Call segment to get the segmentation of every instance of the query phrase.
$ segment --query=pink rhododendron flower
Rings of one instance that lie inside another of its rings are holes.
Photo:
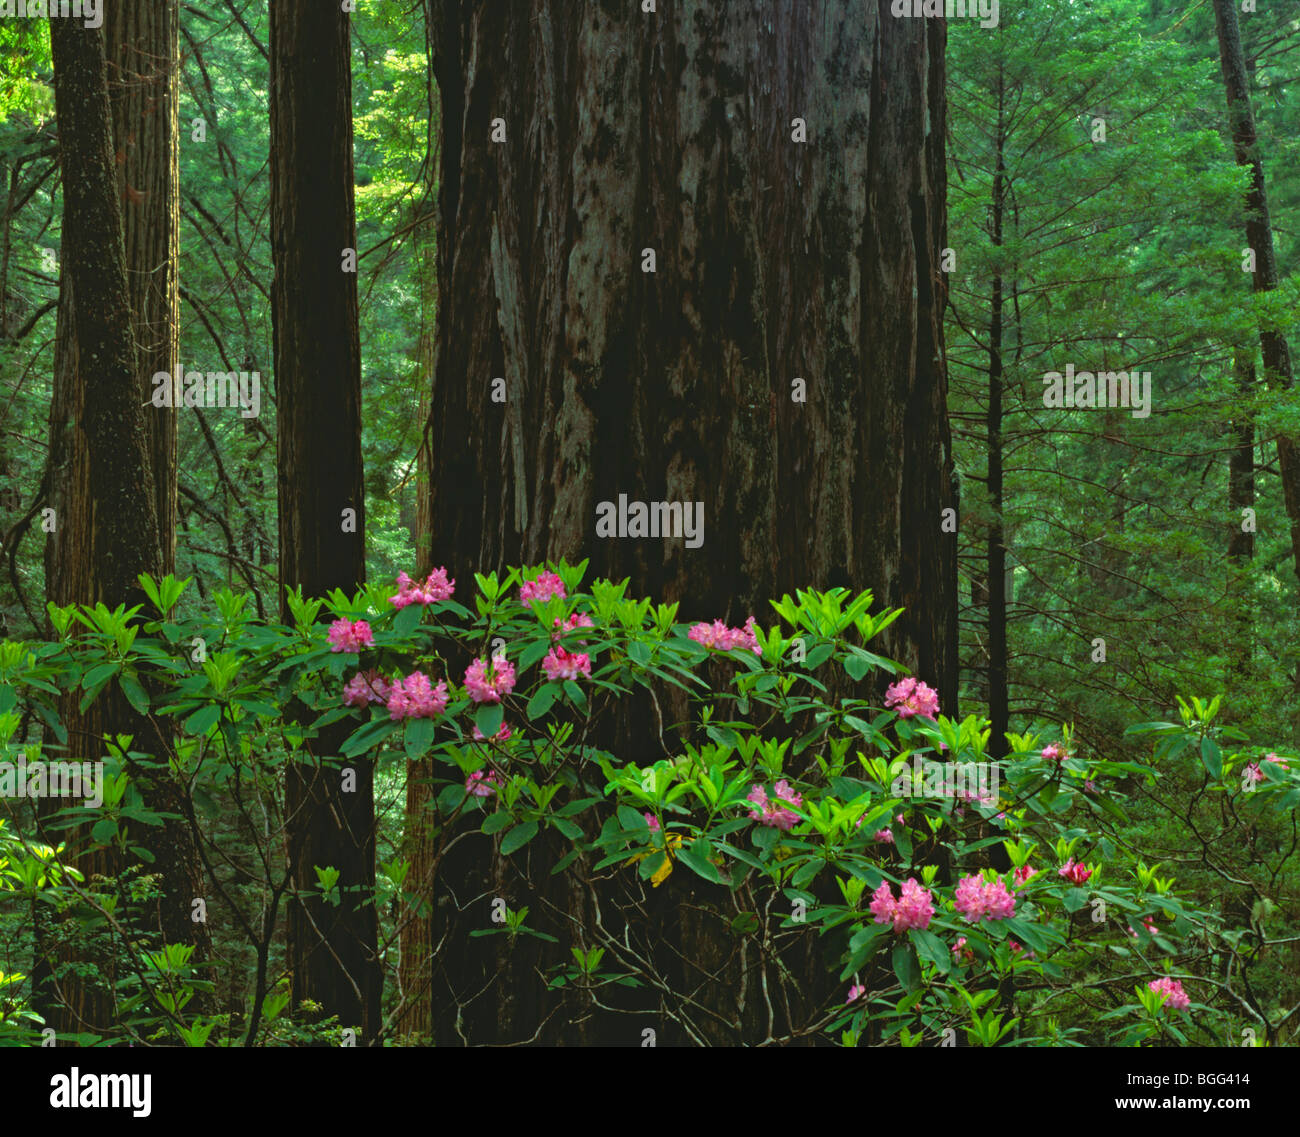
[[[1179,981],[1166,976],[1148,983],[1148,989],[1166,995],[1165,1005],[1173,1009],[1184,1009],[1190,1006],[1190,998],[1184,991]]]
[[[1144,917],[1141,922],[1150,935],[1156,935],[1159,931],[1158,926],[1152,918],[1148,917]],[[1139,939],[1138,935],[1131,925],[1128,925],[1128,933],[1131,939]]]
[[[643,815],[651,832],[659,831],[661,827],[657,818],[653,813],[647,812]]]
[[[1044,760],[1059,762],[1065,760],[1068,756],[1063,746],[1055,743],[1052,743],[1042,749],[1041,755]]]
[[[753,818],[763,824],[787,831],[793,828],[800,820],[797,814],[769,799],[765,789],[762,785],[754,785],[747,796],[747,800],[755,804],[750,807]],[[802,797],[790,787],[785,779],[777,780],[774,790],[776,798],[796,807],[802,806]]]
[[[440,680],[435,688],[424,673],[416,670],[402,680],[397,681],[390,686],[387,701],[387,705],[392,721],[407,718],[432,718],[442,713],[448,702],[446,681]]]
[[[900,897],[896,899],[888,882],[883,882],[873,895],[869,908],[873,914],[875,923],[882,924],[893,922],[893,930],[896,934],[912,928],[927,929],[934,914],[931,895],[912,877],[902,884]]]
[[[866,994],[866,988],[861,985],[853,985],[849,990],[846,1000],[846,1005],[851,1004]]]
[[[873,839],[877,842],[891,845],[895,843],[894,837],[890,829],[888,827],[878,830]]]
[[[570,632],[578,628],[586,628],[594,626],[593,620],[586,612],[575,612],[567,620],[555,619],[553,623],[555,630],[552,634],[552,640],[558,642],[566,632]]]
[[[1245,767],[1244,774],[1251,781],[1256,783],[1261,782],[1265,779],[1264,773],[1257,762],[1251,762]]]
[[[748,649],[757,654],[761,654],[761,649],[757,643],[755,618],[750,616],[742,628],[730,628],[720,620],[715,620],[711,623],[696,623],[688,633],[688,637],[707,648],[720,651],[727,651],[737,649]]]
[[[978,876],[972,876],[961,879],[956,889],[954,902],[956,909],[966,920],[973,923],[982,920],[995,920],[1009,918],[1014,915],[1015,899],[1000,879],[990,882]]]
[[[513,731],[508,723],[502,722],[501,726],[498,730],[492,737],[492,741],[499,742],[506,742],[512,735]],[[474,741],[486,741],[486,736],[474,725],[472,732],[472,737]]]
[[[576,679],[580,676],[590,677],[591,671],[590,656],[585,653],[571,653],[559,646],[551,649],[543,660],[542,666],[550,680]]]
[[[952,948],[952,951],[956,961],[959,962],[969,963],[974,962],[975,956],[973,950],[967,947],[967,937],[959,936]]]
[[[541,573],[534,581],[524,581],[520,586],[520,600],[526,602],[534,600],[545,602],[553,597],[566,598],[566,591],[562,580],[558,575],[549,571]]]
[[[450,599],[454,591],[455,579],[448,579],[447,572],[443,566],[433,570],[422,584],[417,584],[404,572],[400,572],[397,579],[398,593],[390,598],[390,603],[400,609],[415,603],[423,605]]]
[[[356,673],[344,686],[343,703],[353,707],[363,707],[372,702],[387,703],[390,689],[388,683],[373,670]]]
[[[1266,753],[1263,760],[1268,761],[1276,765],[1282,769],[1289,771],[1290,767],[1287,760],[1279,757],[1275,752]]]
[[[372,631],[368,623],[362,620],[352,622],[341,618],[331,624],[328,633],[328,639],[332,652],[358,652],[365,648],[372,647],[374,643]]]
[[[465,781],[465,787],[468,793],[472,796],[483,798],[488,796],[495,792],[497,788],[504,784],[501,778],[494,772],[487,772],[483,770],[479,770],[470,774]]]
[[[1015,869],[1013,873],[1013,879],[1016,884],[1022,886],[1038,873],[1037,869],[1025,864]]]
[[[918,715],[934,718],[939,712],[939,700],[937,691],[912,677],[908,677],[890,685],[887,689],[885,703],[887,709],[896,709],[900,718],[906,719]]]
[[[990,806],[997,804],[997,796],[989,791],[981,795],[977,790],[963,789],[955,791],[956,797],[966,803]],[[945,788],[945,796],[949,796]]]
[[[1007,942],[1010,949],[1013,954],[1019,954],[1025,950],[1020,943],[1013,939],[1009,938]],[[1032,950],[1026,953],[1026,958],[1031,959],[1035,959],[1035,954]]]
[[[1058,869],[1058,875],[1076,885],[1083,885],[1092,874],[1093,870],[1082,863],[1075,863],[1071,857],[1065,865]]]
[[[476,703],[499,703],[502,696],[511,692],[514,688],[516,677],[514,667],[503,654],[493,656],[490,667],[483,659],[476,659],[468,666],[464,679],[465,685],[472,700]]]

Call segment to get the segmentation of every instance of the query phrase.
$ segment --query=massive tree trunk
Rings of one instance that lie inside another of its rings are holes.
[[[955,711],[957,680],[955,533],[942,512],[954,506],[941,325],[945,291],[938,265],[945,230],[943,20],[894,19],[878,0],[688,6],[549,0],[526,6],[447,0],[438,37],[443,138],[437,367],[433,389],[430,559],[465,574],[550,559],[591,557],[590,576],[631,577],[634,594],[682,601],[681,618],[772,619],[767,600],[802,586],[872,588],[877,604],[908,608],[880,645],[939,689],[945,710]],[[597,538],[596,505],[623,495],[634,500],[704,502],[703,542]],[[503,877],[477,875],[486,839],[466,840],[445,863],[434,938],[459,939],[454,906],[494,891]],[[527,1037],[536,1021],[513,981],[493,1001],[497,1039]],[[470,941],[440,961],[451,1016],[456,974],[473,959]],[[455,1041],[460,1019],[439,1025],[439,1040]],[[579,921],[571,895],[552,902]],[[492,399],[495,379],[504,379],[505,402]]]
[[[1268,204],[1263,165],[1260,155],[1250,96],[1250,86],[1234,0],[1214,0],[1217,34],[1236,163],[1250,170],[1251,182],[1245,198],[1245,230],[1247,246],[1255,255],[1255,270],[1251,276],[1253,292],[1259,293],[1277,290],[1279,275]],[[1277,444],[1285,505],[1291,528],[1291,541],[1296,574],[1300,578],[1300,449],[1294,436],[1278,435]],[[1275,327],[1260,325],[1260,343],[1266,383],[1288,390],[1293,382],[1292,364],[1287,340]]]
[[[163,462],[164,481],[174,482],[174,424],[154,429],[143,411],[153,386],[140,376],[136,328],[150,326],[154,305],[129,285],[140,274],[153,282],[160,272],[174,294],[175,221],[159,236],[145,231],[164,222],[153,216],[131,218],[132,257],[126,256],[112,125],[104,35],[65,21],[50,22],[64,195],[63,264],[51,421],[50,490],[57,527],[47,552],[50,596],[60,603],[131,604],[145,600],[136,580],[141,571],[157,575],[167,569],[159,527],[159,499],[154,474],[155,455]],[[135,713],[115,690],[108,690],[84,716],[77,713],[75,697],[64,701],[65,723],[69,728],[69,758],[103,759],[99,737],[106,731],[133,734],[136,748],[156,756],[151,766],[131,764],[129,771],[152,808],[181,816],[141,831],[140,839],[153,855],[163,891],[155,928],[166,941],[206,945],[205,931],[190,920],[191,900],[201,893],[201,879],[183,794],[167,770],[168,741],[151,721]],[[113,14],[108,43],[118,64],[149,54],[155,68],[175,67],[175,33],[166,34],[166,17],[157,12],[149,33]],[[60,986],[68,1013],[57,1012],[56,1029],[109,1028],[106,999],[76,975]],[[142,170],[162,162],[174,175],[160,188],[162,214],[175,210],[175,141],[163,124],[140,141]],[[101,854],[79,855],[86,833],[68,832],[69,851],[88,873],[112,868]],[[42,946],[37,974],[47,994],[50,960]],[[160,317],[174,346],[174,295],[170,311]],[[174,99],[154,109],[166,121]]]
[[[278,418],[280,583],[283,619],[291,621],[283,589],[301,585],[304,596],[321,597],[337,586],[350,593],[364,578],[364,498],[361,444],[360,358],[355,268],[346,272],[345,250],[355,250],[349,20],[336,4],[325,12],[315,0],[276,0],[270,11],[271,89],[271,234],[275,271],[272,289],[274,356]],[[305,892],[318,888],[314,867],[337,867],[342,902],[336,907],[318,898],[296,897],[289,906],[288,933],[293,1000],[313,999],[329,1014],[370,1038],[378,1026],[382,978],[377,957],[377,917],[373,901],[375,840],[372,763],[358,758],[345,764],[355,772],[355,789],[347,793],[341,767],[320,762],[336,755],[351,726],[339,722],[308,744],[315,760],[293,763],[286,777],[289,852],[294,888]]]
[[[907,605],[886,647],[955,702],[955,535],[941,531],[941,511],[951,505],[951,464],[940,321],[944,292],[937,263],[944,236],[943,21],[894,18],[874,0],[829,0],[799,6],[760,1],[704,13],[676,3],[645,14],[639,5],[547,0],[527,8],[448,0],[438,75],[444,110],[439,355],[434,391],[432,515],[434,557],[483,571],[512,562],[590,555],[594,574],[631,577],[638,591],[685,603],[683,615],[768,618],[767,599],[802,585],[874,588],[878,605]],[[634,499],[704,501],[704,543],[596,538],[595,505],[622,493]],[[505,378],[506,402],[491,401],[494,378]],[[656,272],[643,272],[645,249],[655,250]]]

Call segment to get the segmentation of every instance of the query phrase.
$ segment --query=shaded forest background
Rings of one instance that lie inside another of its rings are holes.
[[[1300,745],[1300,488],[1293,444],[1300,422],[1288,347],[1300,332],[1300,3],[1278,0],[1238,19],[1254,142],[1241,154],[1242,101],[1223,62],[1225,4],[1144,0],[1004,4],[997,30],[955,20],[862,44],[923,131],[878,141],[867,171],[818,148],[819,118],[845,147],[859,128],[836,83],[860,61],[790,18],[790,37],[762,41],[778,90],[756,108],[730,46],[759,31],[760,10],[722,26],[679,25],[685,72],[610,21],[582,25],[548,4],[553,40],[533,40],[525,13],[480,25],[468,3],[360,4],[342,41],[295,22],[299,7],[227,1],[157,8],[162,25],[121,28],[118,43],[175,43],[175,72],[144,49],[108,58],[115,166],[141,377],[172,367],[261,373],[261,415],[192,407],[147,419],[160,570],[194,578],[189,604],[205,605],[220,587],[250,592],[258,616],[277,616],[286,580],[316,593],[448,564],[456,575],[596,551],[600,574],[631,577],[635,593],[681,603],[683,619],[767,620],[767,600],[809,583],[870,588],[909,611],[886,646],[942,692],[946,709],[988,714],[996,757],[1007,733],[1071,727],[1078,753],[1119,760],[1135,752],[1124,727],[1168,714],[1177,694],[1226,694],[1225,716],[1245,733]],[[43,29],[8,20],[0,37],[0,637],[48,636],[47,599],[67,604],[93,589],[76,524],[45,531],[43,510],[74,516],[88,458],[74,443],[75,300],[61,275],[67,239],[50,42]],[[703,557],[589,539],[593,503],[636,488],[644,499],[710,497]],[[1044,407],[1043,375],[1066,368],[1151,372],[1151,415]],[[286,118],[333,89],[333,148],[354,170],[327,194],[315,168],[272,157],[292,134]],[[374,773],[375,845],[352,850],[371,869],[403,848],[404,772]],[[858,297],[875,321],[846,333],[831,319],[851,273],[835,251],[872,245],[885,282]],[[331,219],[355,226],[356,272],[344,289],[314,286],[342,252],[326,245],[295,264],[284,251]],[[672,137],[628,131],[623,107],[649,105],[660,71],[682,81]],[[1204,877],[1226,911],[1250,910],[1258,892],[1241,882],[1254,853],[1245,843]],[[787,146],[792,118],[806,116],[810,153],[795,185],[764,185],[763,158]],[[1130,835],[1176,858],[1185,850],[1178,809],[1152,799]],[[293,91],[290,41],[315,34],[337,82]],[[357,510],[364,540],[307,548],[345,500]],[[549,322],[561,262],[569,290],[565,368]],[[570,117],[539,111],[548,81],[582,90]],[[751,148],[731,144],[727,107],[765,123]],[[690,227],[666,204],[677,179],[697,179]],[[492,380],[522,375],[520,398],[493,403]],[[285,438],[315,439],[322,453],[285,462]],[[583,84],[593,60],[614,52],[613,80]],[[499,112],[507,123],[502,166],[485,142]],[[1259,188],[1266,190],[1271,256],[1259,251]],[[160,141],[149,132],[170,105],[176,131]],[[890,284],[914,306],[894,321]],[[791,397],[791,381],[807,376],[808,406]],[[659,251],[653,277],[639,264],[644,246]],[[1293,884],[1273,894],[1296,916]],[[613,357],[624,389],[600,378]],[[924,133],[927,107],[944,129]]]

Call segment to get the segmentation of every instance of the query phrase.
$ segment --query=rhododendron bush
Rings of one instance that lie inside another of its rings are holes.
[[[291,596],[293,627],[256,618],[246,597],[223,592],[182,616],[183,583],[145,580],[151,611],[50,608],[57,641],[0,646],[0,733],[4,760],[53,758],[66,737],[57,712],[60,691],[79,691],[84,706],[112,684],[139,712],[175,721],[176,752],[158,760],[127,737],[105,740],[108,789],[89,836],[102,849],[138,850],[141,828],[158,822],[134,790],[132,771],[165,768],[182,784],[212,882],[211,917],[246,935],[243,969],[193,968],[186,955],[133,934],[128,910],[149,882],[129,873],[92,879],[15,817],[0,829],[0,885],[14,897],[94,913],[121,960],[113,996],[138,1037],[197,1045],[303,1041],[353,1024],[311,1022],[310,1008],[290,1006],[281,974],[286,764],[317,761],[346,777],[359,761],[376,761],[380,831],[375,897],[350,897],[334,866],[318,864],[312,886],[336,903],[374,902],[380,914],[387,991],[384,1042],[404,1041],[395,957],[409,921],[431,920],[436,968],[441,916],[431,899],[466,834],[482,834],[498,890],[466,903],[482,951],[531,961],[509,975],[545,1014],[600,1023],[604,1042],[653,1024],[663,1041],[777,1043],[809,1040],[851,1045],[1239,1042],[1243,1029],[1274,1039],[1288,1017],[1251,979],[1271,936],[1261,919],[1226,921],[1211,896],[1188,894],[1169,862],[1196,859],[1134,844],[1128,811],[1135,796],[1191,776],[1216,805],[1192,846],[1212,865],[1215,836],[1244,819],[1260,834],[1283,833],[1300,795],[1293,758],[1254,744],[1220,722],[1220,700],[1183,702],[1173,721],[1138,724],[1122,760],[1090,753],[1080,737],[1028,727],[1003,761],[990,762],[988,722],[941,705],[933,686],[870,648],[898,611],[871,612],[871,594],[803,591],[735,622],[678,620],[677,607],[628,598],[626,583],[583,582],[585,562],[455,580],[448,569],[313,601]],[[19,976],[0,1037],[38,1030]],[[639,700],[652,711],[645,737],[621,736],[617,712]],[[343,721],[352,728],[336,756],[311,757],[318,732]],[[428,778],[427,804],[402,818],[406,779]],[[242,1011],[189,1010],[190,997],[216,991]],[[1279,871],[1291,854],[1281,841],[1257,854],[1265,871]],[[410,870],[415,829],[427,840],[424,880]],[[211,823],[223,802],[243,820],[231,830]],[[559,904],[557,881],[584,900]],[[472,998],[504,998],[490,983]]]

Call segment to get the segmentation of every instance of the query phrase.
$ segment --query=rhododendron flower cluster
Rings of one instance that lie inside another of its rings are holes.
[[[1184,1009],[1190,1006],[1190,999],[1183,989],[1179,981],[1166,976],[1148,983],[1148,989],[1166,995],[1166,1005],[1174,1009]]]
[[[435,687],[424,673],[416,670],[402,680],[390,685],[387,704],[391,720],[399,720],[407,718],[432,718],[443,713],[448,701],[446,681],[440,680]]]
[[[1022,886],[1026,884],[1030,879],[1038,873],[1037,869],[1026,864],[1016,868],[1013,873],[1013,879],[1016,884]]]
[[[1253,761],[1245,767],[1244,772],[1246,778],[1253,782],[1261,782],[1265,779],[1265,775],[1257,761]]]
[[[851,1004],[866,994],[866,987],[856,984],[850,987],[846,1000],[846,1004]]]
[[[490,667],[482,658],[473,661],[466,670],[464,682],[471,699],[476,703],[499,703],[502,696],[509,693],[514,689],[516,678],[515,669],[503,654],[496,654],[492,659]]]
[[[873,839],[877,842],[887,844],[894,844],[895,840],[891,830],[887,827],[876,832]]]
[[[923,888],[915,878],[909,878],[902,884],[900,897],[896,899],[888,882],[883,882],[873,895],[868,909],[873,913],[875,923],[882,924],[893,923],[893,932],[898,933],[914,928],[925,930],[934,916],[931,893]]]
[[[1274,752],[1265,753],[1263,760],[1268,761],[1276,765],[1285,770],[1290,771],[1288,760],[1281,758]]]
[[[372,630],[366,621],[360,620],[353,622],[341,618],[331,624],[328,633],[328,639],[332,652],[357,652],[374,645]]]
[[[576,679],[580,676],[590,677],[591,671],[590,656],[586,653],[572,653],[558,646],[551,649],[541,663],[549,680]]]
[[[488,796],[495,792],[497,788],[504,784],[503,780],[494,772],[487,772],[480,770],[472,773],[466,778],[465,785],[466,791],[472,796],[483,798]]]
[[[649,828],[652,832],[659,831],[661,827],[657,818],[653,813],[645,812],[643,816],[646,821]]]
[[[1015,909],[1015,897],[1006,887],[1002,880],[987,881],[978,876],[970,876],[962,879],[956,887],[954,902],[956,910],[968,921],[974,923],[983,920],[997,920],[1013,917]]]
[[[973,950],[967,946],[967,937],[959,936],[952,948],[953,954],[957,962],[972,963],[976,959]]]
[[[374,670],[356,673],[344,686],[343,701],[346,705],[359,708],[373,702],[386,703],[390,692],[389,684]]]
[[[507,741],[512,735],[512,729],[508,723],[503,722],[501,726],[498,730],[492,737],[492,741],[499,742]],[[474,741],[486,741],[486,737],[477,726],[473,726],[472,737]]]
[[[892,684],[887,688],[885,703],[887,709],[895,709],[900,718],[906,719],[918,715],[934,718],[939,712],[939,700],[937,691],[914,678],[908,677]]]
[[[1074,885],[1083,885],[1092,874],[1093,870],[1082,863],[1076,863],[1071,857],[1065,865],[1058,869],[1058,875],[1064,878]]]
[[[417,584],[404,572],[400,572],[397,578],[398,593],[390,598],[390,602],[397,608],[401,609],[413,604],[427,605],[431,603],[450,599],[453,595],[455,583],[454,579],[448,579],[446,568],[440,567],[433,570],[422,584]]]
[[[1146,930],[1153,936],[1158,934],[1159,930],[1158,926],[1152,918],[1148,917],[1144,917],[1141,922]],[[1130,924],[1127,929],[1130,938],[1135,939],[1139,938],[1138,934]]]
[[[595,627],[591,618],[586,612],[575,612],[567,620],[555,619],[554,624],[555,630],[552,634],[552,640],[558,642],[565,633],[580,628]]]
[[[1046,746],[1042,749],[1041,755],[1044,760],[1062,762],[1069,756],[1064,747],[1058,744],[1054,743]]]
[[[747,796],[747,800],[755,804],[750,807],[753,818],[765,825],[788,831],[800,820],[797,814],[769,799],[765,789],[762,785],[755,785]],[[774,790],[776,798],[796,807],[802,806],[802,796],[791,788],[785,779],[777,780]]]
[[[566,598],[566,591],[562,580],[557,574],[548,571],[540,574],[535,580],[523,582],[520,586],[520,600],[525,602],[535,600],[545,602],[553,597]]]
[[[712,650],[724,651],[747,648],[757,654],[761,654],[761,649],[757,643],[755,618],[750,616],[742,628],[730,628],[720,620],[715,620],[711,623],[696,623],[688,633],[688,638]]]

